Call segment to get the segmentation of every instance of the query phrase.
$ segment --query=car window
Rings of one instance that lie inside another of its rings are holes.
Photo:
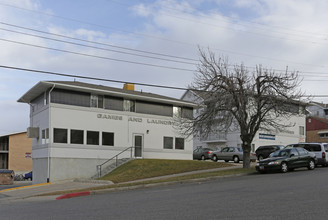
[[[307,155],[308,153],[305,149],[301,148],[299,148],[297,149],[300,155]]]
[[[238,148],[236,149],[240,152],[243,152],[242,148]]]
[[[229,152],[235,152],[235,149],[233,148],[229,148]]]
[[[304,147],[304,148],[309,151],[317,151],[318,152],[319,151],[320,153],[321,149],[321,145],[317,144],[309,144]]]
[[[228,152],[229,148],[227,147],[225,148],[224,149],[223,147],[222,152]]]
[[[326,144],[324,145],[325,151],[326,152],[328,152],[328,144]]]
[[[287,157],[289,155],[290,151],[290,149],[286,149],[278,151],[277,151],[271,154],[271,157]]]
[[[298,156],[299,155],[298,151],[294,148],[292,150],[291,148],[290,155],[294,154],[294,156]]]

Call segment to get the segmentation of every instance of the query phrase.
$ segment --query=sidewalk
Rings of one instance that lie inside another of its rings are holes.
[[[67,181],[52,183],[47,183],[32,185],[2,190],[0,190],[0,203],[3,201],[10,201],[35,197],[42,194],[57,192],[69,190],[79,190],[83,191],[83,189],[87,190],[89,188],[107,185],[111,185],[114,184],[110,181],[102,181],[87,179],[79,179],[74,181]],[[126,182],[117,184],[118,185],[129,183],[136,183],[144,181],[155,180],[163,179],[171,177],[175,177],[187,175],[218,171],[222,170],[233,169],[237,167],[241,167],[241,164],[235,164],[230,167],[201,170],[194,171],[176,174],[162,176],[144,179]],[[93,194],[105,192],[109,192],[108,188],[103,190],[98,190],[92,193]],[[52,196],[52,199],[56,199],[58,196]]]

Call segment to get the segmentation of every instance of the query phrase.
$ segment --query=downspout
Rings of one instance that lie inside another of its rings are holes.
[[[55,87],[55,83],[51,89],[50,89],[48,97],[49,113],[49,119],[48,123],[49,127],[49,135],[48,152],[48,164],[47,179],[47,183],[51,182],[50,181],[50,153],[51,147],[50,149],[51,145],[52,141],[51,141],[52,139],[50,134],[52,134],[51,129],[51,93]]]

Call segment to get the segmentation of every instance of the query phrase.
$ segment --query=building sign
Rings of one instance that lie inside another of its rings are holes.
[[[25,154],[25,158],[32,158],[32,154],[30,152],[26,152]]]
[[[103,114],[97,114],[97,118],[103,119],[116,120],[123,120],[123,118],[124,117],[115,115]]]
[[[274,140],[275,140],[275,135],[267,134],[259,133],[259,139]]]
[[[174,125],[175,123],[175,122],[168,120],[150,119],[146,119],[145,122],[149,124],[167,125]],[[102,119],[114,120],[118,120],[122,121],[123,120],[123,116],[114,115],[106,114],[97,114],[97,118]],[[128,122],[134,122],[141,123],[143,122],[143,118],[135,117],[128,117]]]

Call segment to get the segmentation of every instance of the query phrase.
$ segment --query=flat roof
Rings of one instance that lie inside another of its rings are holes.
[[[117,97],[121,97],[123,98],[140,100],[157,102],[169,104],[175,104],[180,106],[189,107],[194,107],[198,106],[194,103],[186,101],[179,99],[169,97],[140,91],[135,91],[117,88],[80,82],[76,81],[40,81],[40,82],[27,91],[22,97],[18,99],[18,102],[25,103],[30,103],[44,92],[53,88],[57,88],[62,89],[92,93],[104,95],[108,95]]]
[[[5,134],[0,135],[0,137],[10,136],[24,133],[28,133],[26,131],[22,131],[20,132],[16,132]]]

